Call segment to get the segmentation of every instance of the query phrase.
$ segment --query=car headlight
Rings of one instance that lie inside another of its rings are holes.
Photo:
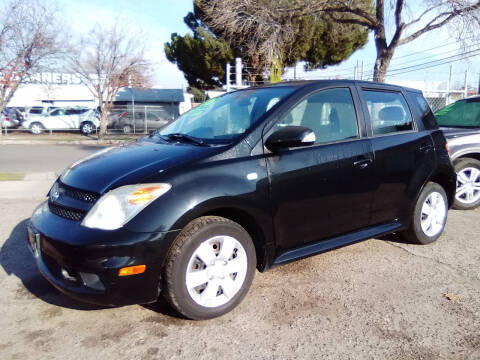
[[[166,193],[172,186],[167,183],[158,183],[154,184],[143,184],[123,186],[110,191],[102,196],[86,215],[81,225],[91,228],[95,228],[107,230],[114,230],[123,226],[156,199]]]

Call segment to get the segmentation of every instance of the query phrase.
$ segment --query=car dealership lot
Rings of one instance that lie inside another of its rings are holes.
[[[467,212],[451,211],[445,234],[438,242],[427,246],[405,244],[395,235],[383,240],[374,239],[296,262],[263,274],[257,273],[250,292],[240,306],[230,313],[218,319],[199,322],[183,320],[175,316],[165,303],[154,306],[133,306],[105,309],[76,302],[60,294],[40,277],[25,243],[26,221],[45,193],[43,189],[19,201],[3,194],[0,181],[0,307],[0,359],[16,358],[33,359],[45,358],[66,359],[103,358],[108,359],[203,358],[263,358],[267,359],[300,358],[323,358],[474,359],[480,356],[480,210]],[[65,154],[59,161],[71,162],[83,154],[52,147],[52,152]],[[48,150],[43,149],[43,170],[58,171],[54,163],[49,162]],[[15,161],[15,172],[39,171],[34,168],[25,170]],[[6,155],[12,148],[5,146],[1,148]],[[37,148],[31,148],[30,153],[38,153]],[[4,172],[2,159],[0,166]]]

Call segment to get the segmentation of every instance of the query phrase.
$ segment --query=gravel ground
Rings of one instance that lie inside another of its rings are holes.
[[[403,243],[399,237],[391,236],[385,239],[373,239],[287,265],[263,274],[257,273],[247,298],[232,312],[215,320],[198,322],[179,319],[164,302],[153,306],[132,306],[104,309],[76,302],[58,292],[40,277],[25,243],[27,219],[42,196],[35,196],[19,201],[0,197],[0,310],[0,359],[162,359],[166,358],[211,359],[221,358],[300,359],[480,359],[480,211],[450,212],[446,234],[433,245],[420,246]]]

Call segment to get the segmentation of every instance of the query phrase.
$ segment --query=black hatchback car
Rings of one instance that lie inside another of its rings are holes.
[[[366,239],[399,231],[412,241],[423,244],[435,241],[443,233],[448,210],[454,199],[456,176],[449,158],[446,141],[420,91],[382,84],[348,81],[313,81],[285,83],[233,92],[211,100],[190,111],[166,127],[130,145],[106,149],[71,165],[53,185],[45,202],[34,211],[28,228],[30,245],[41,273],[59,290],[77,299],[98,304],[115,305],[154,302],[162,294],[178,312],[191,319],[204,319],[222,315],[236,306],[246,294],[255,272]]]

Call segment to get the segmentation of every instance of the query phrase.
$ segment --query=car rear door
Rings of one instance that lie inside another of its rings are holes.
[[[371,224],[374,225],[409,219],[415,199],[426,179],[431,175],[435,168],[434,144],[429,131],[424,129],[415,122],[410,106],[403,91],[397,88],[363,87],[358,86],[367,118],[367,130],[370,137],[375,158],[374,165],[374,177],[377,184],[373,200]]]
[[[270,194],[277,247],[279,251],[344,234],[368,226],[370,218],[370,209],[373,198],[373,189],[371,179],[373,172],[373,154],[369,140],[364,136],[362,114],[357,104],[355,87],[345,86],[319,90],[305,97],[290,109],[264,136],[264,140],[276,130],[283,126],[294,125],[306,126],[315,132],[316,142],[313,146],[291,149],[273,154],[265,150],[271,190]]]

